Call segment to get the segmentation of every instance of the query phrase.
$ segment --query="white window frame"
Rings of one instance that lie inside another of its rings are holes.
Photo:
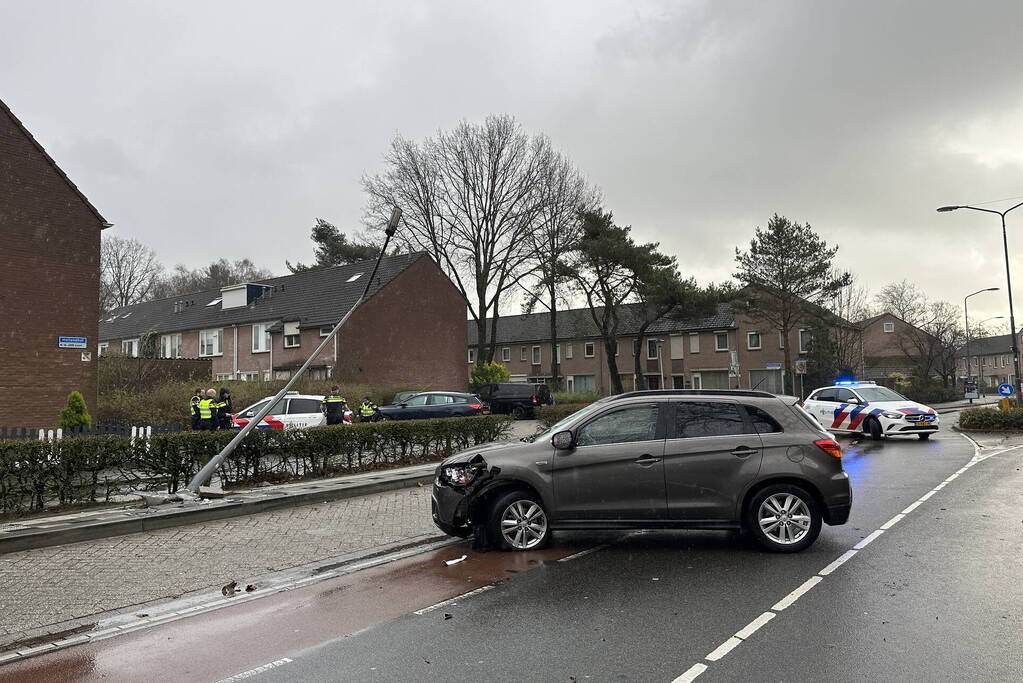
[[[595,342],[584,342],[584,358],[595,358]]]
[[[647,339],[647,360],[655,360],[659,358],[659,354],[660,348],[659,340],[655,339]],[[653,344],[654,355],[650,355],[651,344]]]
[[[689,351],[692,355],[700,352],[700,337],[699,333],[690,333],[689,338]]]
[[[105,351],[107,351],[109,347],[109,342],[100,342],[97,347],[97,356],[103,356]]]
[[[223,333],[222,328],[210,328],[208,329],[199,330],[198,334],[199,344],[199,357],[214,357],[223,355]],[[212,353],[206,353],[206,349],[208,338],[211,334],[215,334],[214,343],[211,345],[212,349]]]
[[[251,327],[252,346],[251,351],[253,353],[266,353],[270,352],[272,343],[269,329],[273,323],[270,322],[263,323],[253,323]],[[263,332],[263,336],[265,343],[265,348],[261,347],[257,347],[257,328],[262,328]]]
[[[528,357],[527,346],[520,346],[520,362],[526,362]]]
[[[140,338],[130,338],[121,340],[121,346],[122,354],[129,357],[135,358],[139,357]]]
[[[260,374],[258,371],[250,371],[246,372],[239,372],[239,377],[237,378],[241,381],[258,381]]]
[[[889,322],[887,321],[883,323],[883,333],[894,333],[894,329],[895,327],[894,322]]]
[[[217,373],[215,376],[215,381],[219,382],[223,381],[232,380],[233,378],[232,373]]]
[[[298,326],[298,321],[284,323],[283,338],[283,348],[299,348],[301,345],[301,331]]]
[[[501,355],[502,362],[506,363],[511,361],[511,351],[510,347],[502,347],[502,357]]]
[[[804,346],[804,340],[803,333],[809,333],[809,329],[800,328],[798,332],[799,348],[799,353],[802,354],[808,353],[808,345],[810,340],[808,337]],[[809,334],[807,335],[809,338]]]
[[[169,358],[174,359],[181,358],[181,351],[182,341],[180,332],[161,335],[160,340],[160,354],[161,358]],[[176,340],[176,344],[172,343]]]
[[[715,346],[715,352],[726,352],[729,350],[728,343],[728,335],[727,331],[723,332],[714,332]],[[719,344],[719,339],[722,334],[725,338],[725,346],[722,348]]]
[[[756,331],[747,331],[747,350],[758,350],[762,349],[762,336],[760,332]],[[752,338],[755,334],[757,341],[756,345],[753,345]]]
[[[779,349],[784,349],[785,347],[785,337],[782,331],[780,329],[778,333],[779,343]]]
[[[531,351],[531,365],[542,365],[542,347],[538,345],[533,345]]]
[[[475,362],[475,351],[477,351],[473,348],[469,348],[467,356],[469,365],[470,364],[474,364]]]
[[[566,360],[571,360],[573,357],[573,343],[565,343],[565,354],[564,356]]]

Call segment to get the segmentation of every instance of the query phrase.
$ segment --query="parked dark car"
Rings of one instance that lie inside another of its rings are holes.
[[[403,402],[407,399],[417,394],[422,393],[427,390],[417,390],[415,391],[401,391],[396,393],[392,399],[391,404],[399,404]]]
[[[514,383],[494,383],[481,386],[477,393],[492,414],[510,414],[517,419],[533,417],[538,406],[553,404],[553,398],[548,386],[544,384]]]
[[[399,403],[379,406],[379,420],[426,419],[480,415],[483,411],[483,403],[475,394],[456,392],[428,391],[413,394]]]
[[[437,470],[432,499],[432,516],[439,529],[454,536],[480,535],[481,543],[518,551],[540,548],[550,540],[551,529],[608,529],[653,528],[744,529],[765,549],[780,552],[797,552],[814,543],[823,523],[840,526],[848,520],[853,496],[838,443],[791,398],[758,391],[669,390],[633,392],[602,399],[565,418],[545,432],[523,442],[499,443],[468,449],[443,461]]]

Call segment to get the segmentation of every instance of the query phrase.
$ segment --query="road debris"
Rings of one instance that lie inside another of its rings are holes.
[[[245,592],[252,592],[256,590],[258,586],[255,584],[247,584],[245,588]]]
[[[461,557],[450,560],[445,561],[446,566],[450,566],[459,563],[467,559],[467,555],[462,555]]]
[[[449,613],[444,613],[444,618],[445,620],[449,620],[453,618],[453,615]]]
[[[237,590],[237,581],[231,581],[231,582],[222,587],[222,595],[227,596],[234,595]]]

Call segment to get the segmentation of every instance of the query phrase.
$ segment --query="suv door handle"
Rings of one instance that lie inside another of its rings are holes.
[[[744,457],[756,454],[758,451],[757,449],[753,449],[741,446],[731,451],[732,454],[739,457]]]
[[[648,454],[645,454],[638,459],[633,462],[644,466],[656,464],[656,463],[661,461],[661,457],[654,457]]]

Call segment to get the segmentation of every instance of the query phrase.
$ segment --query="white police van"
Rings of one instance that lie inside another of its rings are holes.
[[[910,400],[891,389],[871,382],[842,381],[813,391],[803,403],[803,407],[827,430],[840,433],[864,433],[877,440],[883,437],[916,435],[921,439],[927,439],[939,429],[940,418],[934,409]]]

